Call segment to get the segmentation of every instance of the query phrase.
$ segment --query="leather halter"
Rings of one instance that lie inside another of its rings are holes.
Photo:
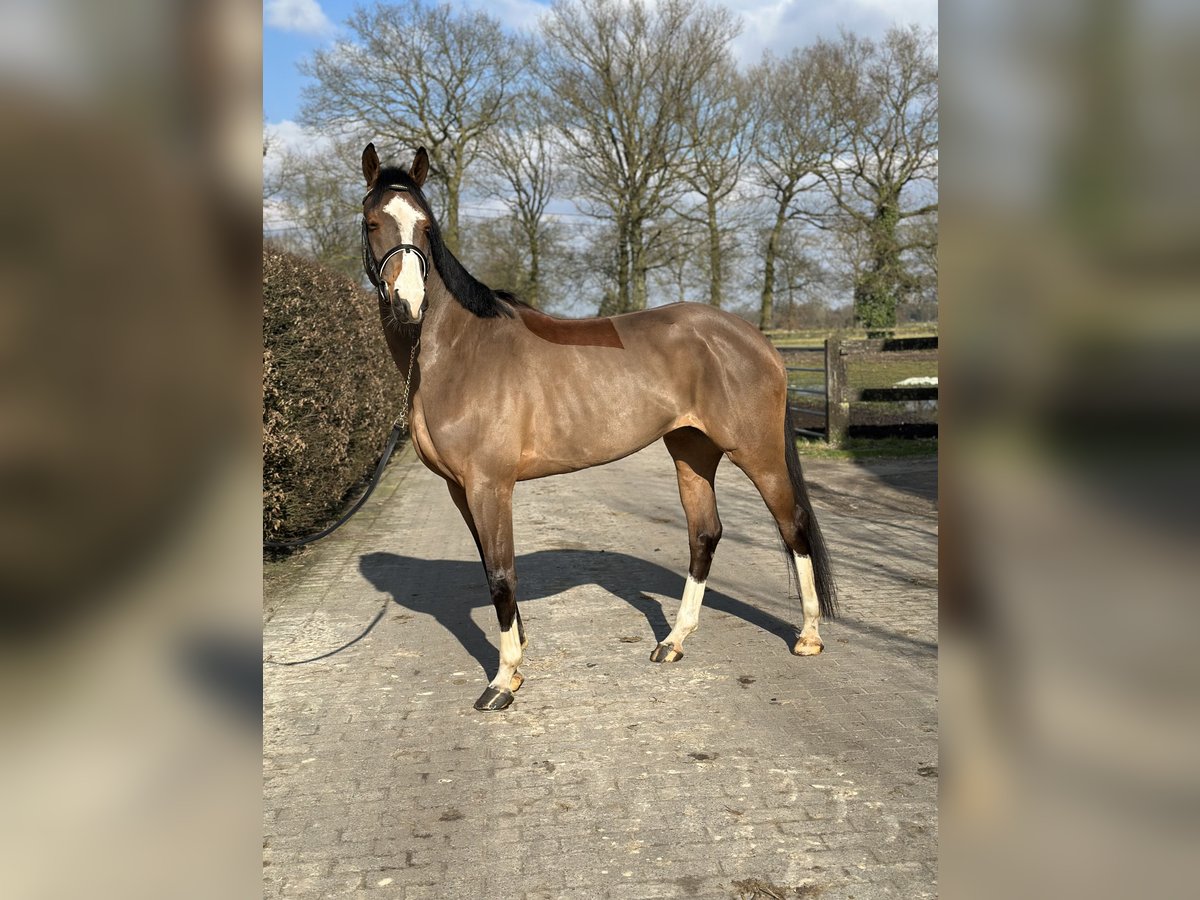
[[[387,264],[395,255],[403,253],[414,253],[418,258],[422,271],[422,280],[427,282],[429,266],[427,257],[421,249],[413,244],[403,243],[394,246],[385,253],[380,261],[376,262],[369,242],[367,222],[365,216],[362,223],[362,252],[364,269],[372,284],[376,287],[380,297],[386,304],[391,302],[382,279],[382,274]],[[387,185],[383,191],[411,192],[411,189],[403,185]],[[363,197],[365,203],[370,194]]]

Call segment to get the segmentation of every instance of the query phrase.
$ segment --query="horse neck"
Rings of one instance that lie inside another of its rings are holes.
[[[414,343],[419,342],[417,362],[429,362],[439,348],[447,347],[456,335],[471,331],[475,318],[457,302],[436,273],[431,273],[427,286],[428,307],[422,322],[419,326],[400,324],[393,311],[381,303],[379,311],[389,349],[396,363],[402,371],[407,371]]]
[[[420,328],[420,346],[417,358],[423,380],[437,380],[442,365],[453,368],[458,349],[476,344],[479,333],[492,321],[479,318],[463,307],[455,298],[435,271],[430,273],[427,285],[428,308]]]

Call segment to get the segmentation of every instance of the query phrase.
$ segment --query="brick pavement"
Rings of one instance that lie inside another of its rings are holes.
[[[518,485],[515,506],[518,597],[530,637],[523,688],[507,712],[483,714],[471,707],[496,665],[497,626],[471,539],[440,482],[405,449],[366,508],[340,532],[294,559],[268,567],[264,637],[264,894],[276,899],[370,896],[389,898],[931,897],[937,894],[936,463],[806,461],[815,505],[839,576],[844,618],[821,626],[827,652],[807,660],[789,654],[799,616],[770,517],[747,478],[725,461],[716,480],[725,535],[715,559],[698,631],[685,642],[685,659],[672,665],[652,665],[647,656],[675,616],[687,563],[686,533],[670,458],[658,444],[609,467]],[[299,665],[278,664],[324,655],[365,632],[369,633],[334,655]]]

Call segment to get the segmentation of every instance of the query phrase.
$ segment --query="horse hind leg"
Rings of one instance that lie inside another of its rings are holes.
[[[811,555],[791,552],[799,583],[803,612],[803,624],[801,632],[791,651],[796,655],[803,656],[817,655],[823,651],[824,645],[820,637],[818,627],[820,619],[819,603],[814,571]]]
[[[814,554],[824,554],[824,547],[807,499],[798,460],[789,465],[786,448],[776,448],[773,441],[770,449],[763,448],[756,452],[736,451],[730,454],[730,459],[743,470],[755,485],[774,519],[790,556],[789,565],[798,582],[802,606],[803,624],[792,651],[796,656],[811,656],[821,653],[824,646],[819,634],[822,606],[814,566]]]
[[[714,482],[716,469],[723,452],[701,431],[689,427],[670,432],[663,439],[675,462],[680,496],[688,524],[690,563],[681,603],[673,629],[653,650],[650,657],[652,662],[675,662],[683,657],[683,640],[698,627],[699,615],[712,558],[721,536],[722,528],[717,511]]]

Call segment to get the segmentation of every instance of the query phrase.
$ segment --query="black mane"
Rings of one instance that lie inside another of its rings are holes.
[[[432,262],[451,295],[467,310],[482,318],[514,315],[513,306],[522,304],[510,292],[494,290],[474,278],[446,246],[438,223],[423,193],[405,169],[393,166],[386,166],[381,168],[375,184],[367,198],[374,204],[379,202],[388,185],[403,185],[421,208],[429,223],[428,233],[431,249]]]

